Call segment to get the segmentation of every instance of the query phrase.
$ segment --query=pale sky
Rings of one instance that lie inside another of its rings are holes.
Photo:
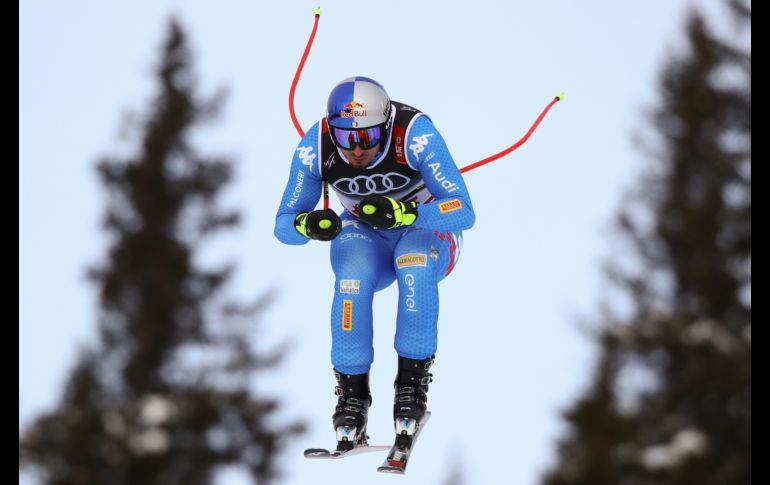
[[[656,99],[656,76],[667,54],[680,47],[686,7],[700,3],[714,11],[715,0],[654,2],[601,0],[422,2],[398,0],[380,3],[343,0],[325,3],[318,33],[295,97],[297,115],[305,130],[322,116],[328,91],[341,79],[354,75],[369,76],[384,85],[393,99],[415,106],[430,115],[460,167],[510,146],[521,137],[542,109],[561,90],[565,95],[526,144],[511,155],[464,175],[478,220],[466,233],[459,265],[440,286],[439,344],[428,404],[434,415],[422,435],[403,483],[442,484],[455,464],[461,468],[467,485],[500,483],[533,485],[555,457],[555,441],[564,430],[559,413],[571,404],[586,383],[594,361],[593,349],[578,329],[578,321],[595,313],[606,288],[599,270],[612,249],[609,225],[625,190],[633,185],[645,159],[633,146],[632,135],[645,127],[641,115]],[[197,130],[196,145],[208,153],[233,155],[237,174],[221,205],[242,210],[243,227],[211,241],[201,260],[214,263],[235,261],[240,265],[229,294],[249,299],[275,288],[280,297],[262,317],[262,347],[289,339],[295,344],[280,369],[259,381],[258,389],[285,401],[280,419],[305,419],[310,431],[293,442],[281,458],[287,484],[388,483],[394,478],[375,472],[386,454],[375,453],[339,461],[308,461],[302,457],[303,448],[334,446],[330,417],[336,402],[330,352],[329,314],[334,280],[329,264],[328,245],[317,241],[301,247],[284,246],[272,236],[273,223],[298,138],[286,109],[289,87],[313,23],[314,2],[209,2],[197,0],[72,1],[20,1],[19,101],[19,428],[56,404],[79,349],[96,342],[97,290],[85,281],[85,269],[105,260],[108,239],[100,227],[107,199],[93,169],[101,156],[128,153],[136,141],[121,141],[124,113],[146,113],[156,87],[152,73],[171,13],[176,14],[189,35],[201,95],[226,85],[231,93],[217,122]],[[397,298],[395,285],[375,296],[375,360],[372,370],[371,443],[392,442],[391,406],[396,362],[393,340]],[[217,479],[222,485],[248,484],[241,471],[228,470]]]

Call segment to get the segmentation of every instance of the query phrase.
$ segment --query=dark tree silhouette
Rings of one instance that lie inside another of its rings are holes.
[[[745,485],[751,482],[750,382],[751,330],[751,133],[750,48],[716,36],[697,11],[692,11],[687,24],[688,52],[675,54],[667,62],[661,76],[661,102],[650,120],[658,142],[653,164],[619,216],[619,227],[634,255],[633,262],[611,261],[609,274],[616,285],[631,300],[629,315],[606,311],[596,334],[601,356],[593,385],[565,415],[571,429],[559,445],[559,462],[542,480],[547,485]],[[730,0],[729,5],[739,26],[750,26],[750,8],[747,1]]]
[[[202,101],[194,95],[195,82],[185,35],[179,24],[172,20],[156,73],[159,89],[148,116],[140,125],[141,144],[134,156],[106,159],[97,167],[110,199],[104,226],[113,237],[107,262],[91,273],[100,290],[101,307],[96,348],[82,352],[57,408],[35,420],[20,436],[20,467],[28,466],[53,485],[98,484],[125,485],[211,484],[218,467],[229,465],[247,467],[256,482],[268,483],[278,476],[276,459],[287,439],[303,430],[299,423],[276,425],[270,421],[279,404],[275,398],[255,395],[252,389],[257,372],[277,363],[284,347],[263,355],[252,346],[255,319],[269,299],[268,295],[249,305],[230,303],[221,294],[234,266],[203,270],[195,260],[196,250],[216,232],[238,224],[238,213],[222,211],[215,202],[232,176],[231,162],[226,158],[201,156],[189,142],[193,128],[215,116],[222,102],[221,95]]]

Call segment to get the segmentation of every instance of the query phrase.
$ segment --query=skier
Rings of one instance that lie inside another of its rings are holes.
[[[398,363],[393,414],[397,436],[414,434],[427,410],[427,391],[433,375],[429,372],[437,348],[438,282],[450,274],[458,260],[463,230],[473,227],[475,216],[465,183],[441,136],[428,116],[408,105],[391,100],[382,85],[369,78],[358,76],[342,80],[330,93],[325,117],[308,130],[294,153],[288,181],[277,215],[274,233],[281,242],[298,246],[312,240],[331,241],[331,263],[336,279],[331,315],[332,345],[331,357],[337,384],[338,403],[332,418],[340,452],[366,444],[367,413],[372,402],[368,375],[373,360],[372,295],[398,280],[399,296],[395,338]],[[341,218],[330,209],[314,210],[325,182],[331,185],[344,208]]]

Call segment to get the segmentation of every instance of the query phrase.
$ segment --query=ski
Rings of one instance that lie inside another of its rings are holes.
[[[379,451],[385,451],[391,448],[389,445],[361,445],[349,450],[345,451],[322,449],[324,448],[309,448],[304,451],[305,458],[312,459],[339,459],[360,454],[362,454]]]
[[[378,472],[397,474],[404,474],[410,457],[415,444],[422,430],[432,414],[428,410],[412,434],[406,434],[406,432],[396,436],[394,445],[390,449],[389,453],[382,466],[378,467]],[[415,420],[411,420],[413,424]],[[407,428],[403,425],[402,428]]]

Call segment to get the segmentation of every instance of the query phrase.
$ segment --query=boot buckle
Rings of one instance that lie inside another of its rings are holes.
[[[350,426],[341,426],[336,428],[337,442],[352,442],[356,441],[357,437],[357,428]]]
[[[411,436],[415,434],[417,427],[417,423],[415,419],[411,418],[397,418],[395,421],[395,429],[396,435],[403,436]]]

